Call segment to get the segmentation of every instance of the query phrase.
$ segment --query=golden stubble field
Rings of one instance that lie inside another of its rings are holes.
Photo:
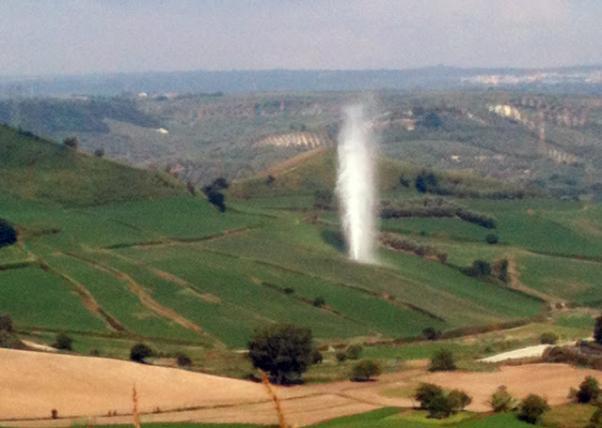
[[[144,422],[179,422],[186,421],[272,424],[277,422],[273,404],[262,384],[169,368],[146,365],[110,359],[2,349],[0,353],[3,369],[0,373],[0,424],[15,426],[68,426],[77,421],[89,421],[95,424],[131,423],[132,389],[135,384],[139,397],[139,408]],[[506,366],[495,372],[477,372],[427,373],[423,363],[405,371],[383,375],[375,382],[353,383],[348,381],[275,388],[289,423],[300,426],[341,416],[364,412],[387,406],[411,407],[415,404],[407,394],[396,396],[385,391],[409,389],[421,382],[434,382],[446,388],[461,388],[474,397],[469,409],[475,411],[489,411],[487,402],[492,392],[500,385],[506,385],[511,393],[519,398],[531,393],[542,394],[553,405],[567,403],[569,387],[575,387],[589,374],[602,381],[602,372],[576,368],[561,364],[533,364],[521,366]],[[50,419],[52,408],[58,410],[59,420]],[[116,412],[118,416],[108,416],[109,412]]]

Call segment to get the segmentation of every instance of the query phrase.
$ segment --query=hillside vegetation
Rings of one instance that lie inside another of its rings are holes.
[[[185,180],[204,185],[221,175],[229,179],[250,178],[282,161],[317,148],[328,148],[334,145],[341,120],[340,110],[346,105],[366,98],[365,94],[350,92],[220,94],[164,94],[157,92],[145,96],[125,95],[111,98],[81,97],[62,99],[47,98],[0,100],[0,121],[60,140],[68,135],[79,135],[83,149],[90,153],[102,148],[108,157],[140,166],[154,165],[175,171]],[[602,184],[602,139],[602,109],[599,99],[592,95],[557,95],[519,90],[509,91],[473,91],[421,92],[380,91],[371,97],[375,106],[374,128],[384,157],[438,170],[452,170],[483,175],[522,186],[535,187],[546,193],[569,199],[601,198]]]
[[[6,196],[30,200],[43,200],[69,205],[96,205],[112,202],[175,195],[182,193],[182,186],[168,175],[139,170],[107,160],[85,155],[67,147],[41,139],[29,133],[16,130],[0,125],[0,193],[4,199]]]
[[[381,241],[378,265],[361,265],[348,261],[332,194],[334,178],[334,151],[321,151],[277,165],[260,177],[230,184],[223,213],[198,194],[185,193],[178,183],[155,173],[131,168],[86,155],[3,127],[0,139],[2,169],[0,217],[20,231],[18,243],[0,248],[0,313],[10,314],[19,332],[49,344],[54,333],[67,332],[75,338],[75,351],[121,357],[127,356],[127,347],[138,340],[152,344],[168,355],[183,348],[195,353],[194,364],[209,370],[242,375],[227,349],[244,347],[255,328],[279,322],[289,322],[310,327],[321,346],[357,341],[368,342],[418,338],[427,327],[451,335],[530,322],[564,304],[600,308],[600,285],[597,279],[602,271],[599,204],[543,198],[509,184],[468,174],[445,173],[390,161],[380,163],[382,204],[402,215],[382,219],[381,226],[388,239]],[[210,370],[212,354],[205,351],[217,352],[224,362]],[[425,190],[417,185],[418,177],[432,175]]]

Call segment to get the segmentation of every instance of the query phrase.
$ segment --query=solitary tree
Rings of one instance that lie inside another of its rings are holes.
[[[254,366],[268,373],[272,382],[279,384],[286,384],[300,380],[303,374],[314,361],[314,349],[311,329],[286,324],[272,326],[256,331],[249,344],[249,356]]]

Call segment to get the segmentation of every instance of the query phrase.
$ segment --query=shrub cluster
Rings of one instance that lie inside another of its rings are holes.
[[[415,399],[420,403],[420,407],[428,411],[430,417],[439,419],[448,417],[462,410],[472,402],[472,398],[463,391],[459,390],[453,390],[447,393],[440,387],[434,384],[424,383],[417,388],[415,395]]]

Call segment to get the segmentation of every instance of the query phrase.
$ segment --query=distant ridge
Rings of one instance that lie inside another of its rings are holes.
[[[423,89],[442,89],[455,87],[481,85],[474,79],[480,76],[504,76],[553,75],[549,80],[530,79],[517,84],[553,86],[563,84],[575,89],[581,85],[592,86],[602,86],[599,77],[602,72],[602,65],[592,65],[546,68],[463,68],[439,65],[427,67],[407,69],[345,70],[295,70],[279,69],[269,70],[185,71],[118,73],[54,76],[0,77],[0,96],[6,97],[17,96],[25,97],[36,96],[66,96],[78,94],[97,95],[114,95],[124,93],[208,93],[223,92],[227,93],[285,91],[350,91],[391,89],[400,90]]]

